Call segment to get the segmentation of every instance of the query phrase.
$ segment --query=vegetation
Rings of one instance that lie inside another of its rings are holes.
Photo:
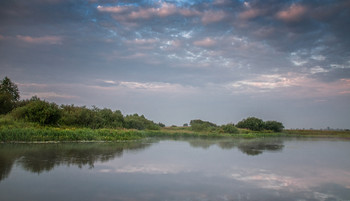
[[[197,131],[213,131],[218,127],[216,124],[206,121],[204,121],[197,119],[195,120],[191,120],[190,123],[192,130]]]
[[[0,83],[0,114],[5,114],[9,112],[15,108],[16,104],[16,103],[19,99],[19,92],[16,84],[15,84],[7,77],[5,77]]]
[[[235,124],[225,124],[227,125],[222,125],[221,128],[222,129],[224,133],[237,134],[239,133],[239,130],[233,125]]]
[[[188,136],[197,137],[243,137],[247,138],[273,136],[313,136],[318,134],[301,131],[283,131],[284,126],[281,122],[273,121],[265,121],[255,117],[251,117],[241,120],[236,126],[232,123],[219,126],[214,123],[197,119],[190,121],[190,125],[186,123],[181,127],[174,126],[168,127],[161,123],[156,123],[146,118],[142,115],[134,114],[125,116],[118,110],[113,111],[107,108],[101,109],[96,107],[88,108],[84,106],[64,105],[58,106],[57,104],[48,102],[35,96],[30,99],[24,100],[19,100],[20,96],[16,85],[9,78],[5,77],[0,84],[0,142],[29,141],[106,141],[133,140],[148,137],[161,137],[165,136],[170,137]],[[334,136],[346,137],[350,136],[349,131],[344,133],[331,135]]]
[[[249,117],[249,118],[241,120],[241,121],[237,123],[237,127],[239,128],[243,128],[248,129],[255,131],[260,131],[264,129],[265,125],[263,121],[263,120],[260,119],[255,117]]]
[[[283,124],[281,122],[273,121],[267,121],[265,122],[261,119],[254,117],[249,117],[249,118],[241,120],[242,121],[238,122],[236,126],[239,128],[242,128],[249,129],[253,131],[257,131],[268,130],[275,132],[282,132],[284,128]]]
[[[284,128],[283,124],[281,122],[273,121],[266,121],[264,126],[265,130],[271,130],[275,132],[282,132],[282,131]]]

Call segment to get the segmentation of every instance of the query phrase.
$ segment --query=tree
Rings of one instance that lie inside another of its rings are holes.
[[[249,117],[246,119],[244,119],[239,122],[238,122],[236,126],[239,128],[244,128],[249,129],[255,131],[260,131],[264,129],[264,121],[258,118],[254,117]]]
[[[16,103],[19,99],[19,92],[16,84],[14,84],[7,76],[1,81],[0,86],[0,114],[5,114],[9,112],[15,108]]]
[[[222,129],[224,133],[236,134],[240,132],[239,131],[234,125],[235,124],[225,124],[227,125],[222,125],[221,128]]]
[[[281,122],[273,121],[266,121],[265,124],[265,129],[267,130],[271,130],[275,132],[281,132],[284,128],[283,124]]]
[[[52,125],[57,124],[58,121],[61,117],[61,112],[59,108],[55,103],[51,103],[41,100],[37,98],[32,98],[28,104],[24,106],[16,108],[11,114],[12,115],[17,119],[22,119],[33,122],[39,123],[42,125]]]
[[[195,119],[197,120],[191,120],[190,123],[192,130],[197,131],[207,131],[212,130],[217,128],[217,125],[211,122],[207,121],[203,121],[199,119]]]

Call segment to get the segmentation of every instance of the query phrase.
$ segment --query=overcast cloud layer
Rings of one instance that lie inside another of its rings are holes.
[[[257,0],[250,1],[232,0],[197,1],[191,0],[145,1],[109,0],[1,0],[0,5],[0,72],[1,80],[6,74],[18,85],[23,99],[34,95],[60,104],[93,105],[121,110],[124,114],[139,113],[157,122],[181,125],[192,119],[198,118],[220,124],[238,121],[249,116],[254,116],[267,120],[280,120],[289,128],[350,128],[350,1],[309,0],[305,1]]]

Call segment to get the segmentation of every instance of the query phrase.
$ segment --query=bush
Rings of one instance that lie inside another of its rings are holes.
[[[265,129],[267,130],[271,130],[275,132],[281,132],[284,128],[283,124],[281,122],[273,121],[266,121],[265,124]]]
[[[235,124],[225,124],[227,125],[222,125],[221,128],[222,129],[224,133],[236,134],[240,132],[239,131],[234,125]]]
[[[241,120],[243,121],[238,122],[236,126],[239,128],[243,128],[248,129],[255,131],[260,131],[264,129],[264,121],[258,118],[254,117],[250,117],[246,119]]]
[[[124,126],[125,128],[142,130],[146,129],[153,130],[158,130],[160,129],[159,125],[158,125],[152,121],[149,120],[144,117],[143,115],[139,116],[138,114],[133,114],[135,115],[127,115],[125,118]]]
[[[119,128],[123,127],[124,122],[124,118],[122,114],[119,110],[113,112],[112,110],[108,109],[101,109],[94,107],[91,109],[85,107],[79,107],[72,105],[61,105],[62,111],[62,117],[59,123],[63,125],[72,126],[85,127],[97,129],[95,128]]]
[[[211,131],[215,130],[218,126],[215,124],[207,121],[203,121],[198,119],[196,120],[191,120],[190,123],[192,130],[197,131],[207,131],[211,130]]]
[[[61,112],[59,108],[55,103],[51,103],[37,99],[32,99],[28,104],[22,107],[17,108],[11,112],[11,114],[14,118],[18,119],[22,119],[33,122],[39,123],[42,125],[50,125],[57,124],[58,121],[61,117]]]

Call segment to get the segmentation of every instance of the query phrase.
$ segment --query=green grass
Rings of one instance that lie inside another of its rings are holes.
[[[120,141],[135,140],[153,137],[190,137],[213,138],[221,137],[240,138],[280,137],[331,137],[350,138],[350,131],[331,131],[309,130],[286,130],[281,133],[275,133],[268,131],[255,132],[245,129],[239,129],[239,134],[233,134],[223,133],[219,131],[213,131],[195,132],[189,127],[166,127],[159,130],[141,130],[119,129],[99,129],[81,128],[52,126],[48,127],[41,126],[38,124],[15,120],[7,116],[2,116],[0,119],[0,142],[57,142],[80,141]]]
[[[0,142],[42,142],[55,141],[59,142],[74,141],[118,141],[135,140],[152,137],[205,137],[209,138],[214,137],[226,137],[251,138],[260,137],[277,136],[282,135],[279,133],[259,133],[237,134],[213,133],[202,133],[185,130],[175,130],[163,129],[158,131],[144,130],[141,131],[137,130],[115,129],[98,129],[76,128],[67,128],[45,127],[25,127],[21,128],[11,127],[0,127]]]

